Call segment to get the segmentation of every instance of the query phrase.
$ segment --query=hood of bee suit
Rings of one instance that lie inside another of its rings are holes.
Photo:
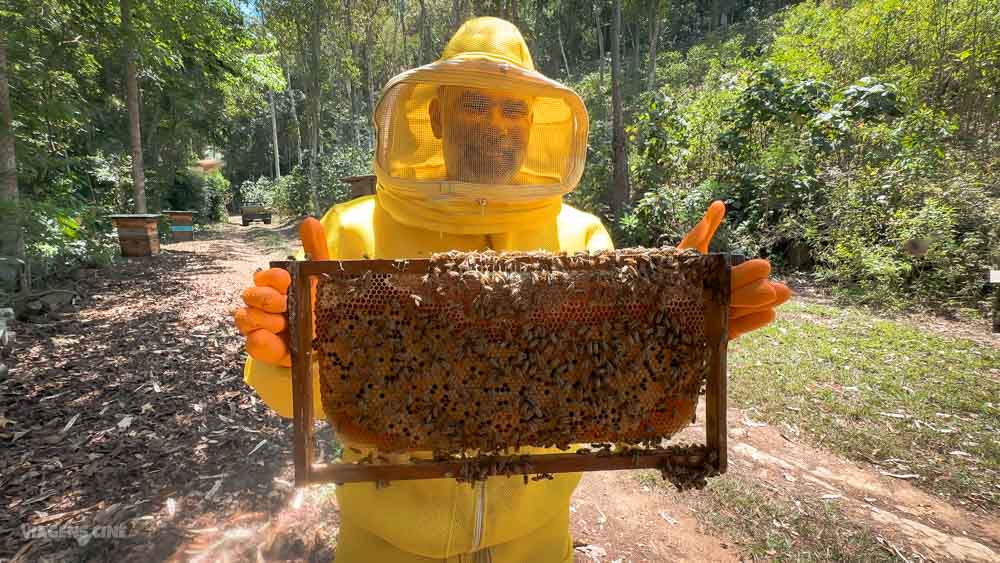
[[[483,17],[467,21],[452,37],[439,60],[395,76],[384,88],[374,114],[377,141],[374,166],[378,181],[377,202],[397,221],[413,227],[459,234],[487,234],[520,231],[554,219],[560,211],[563,195],[575,189],[584,169],[589,122],[584,103],[573,90],[536,72],[524,39],[515,25],[497,18]],[[474,125],[465,130],[455,128],[455,110],[471,92],[487,93],[486,98],[526,100],[517,112],[527,111],[531,125],[513,139]],[[507,168],[506,174],[465,174],[464,178],[455,178],[455,154],[466,155],[461,165],[474,171],[492,168]],[[441,123],[451,121],[451,134],[441,134]],[[436,125],[431,115],[436,103],[440,118]],[[453,163],[451,175],[447,162]]]

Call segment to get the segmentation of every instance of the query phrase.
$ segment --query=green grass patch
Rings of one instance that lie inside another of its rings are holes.
[[[965,502],[970,501],[994,510],[1000,508],[1000,351],[985,344],[924,331],[903,323],[884,320],[854,309],[793,302],[783,307],[775,324],[738,339],[730,348],[730,396],[739,407],[754,408],[753,416],[800,430],[815,444],[854,459],[876,464],[882,471],[900,475],[917,475],[913,482],[927,490]]]
[[[834,502],[812,499],[796,499],[780,495],[765,484],[752,478],[728,475],[708,481],[709,485],[692,499],[697,517],[715,533],[724,535],[739,543],[748,558],[756,560],[809,562],[814,561],[895,561],[894,557],[879,543],[871,529],[851,521]]]

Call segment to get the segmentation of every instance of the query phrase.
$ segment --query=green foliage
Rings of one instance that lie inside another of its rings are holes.
[[[118,241],[110,221],[100,210],[81,201],[68,200],[60,202],[53,201],[35,202],[27,199],[20,206],[18,213],[24,219],[25,247],[26,258],[30,265],[32,276],[45,279],[59,276],[79,267],[96,267],[110,263],[119,253]]]
[[[192,210],[196,212],[195,220],[201,222],[215,222],[227,220],[228,215],[227,206],[231,200],[230,182],[219,172],[204,173],[185,170],[176,174],[171,188],[164,201],[164,208],[178,210]]]
[[[633,184],[632,189],[638,193],[644,193],[662,184],[681,169],[682,161],[688,151],[687,125],[677,108],[677,103],[671,98],[659,93],[642,96],[639,103],[645,105],[645,110],[637,115],[633,124],[625,128],[629,142],[633,144],[637,164],[632,167]]]
[[[350,196],[350,186],[340,180],[345,177],[372,174],[372,154],[367,150],[351,145],[342,145],[334,147],[319,160],[319,198],[321,209],[316,212],[321,213],[331,205],[348,200]]]
[[[276,180],[263,176],[255,180],[247,180],[240,186],[241,202],[260,202],[285,214],[294,216],[319,215],[331,205],[350,199],[350,187],[340,179],[349,176],[369,174],[371,156],[365,151],[349,145],[340,147],[320,160],[317,172],[321,189],[318,195],[322,210],[318,212],[313,209],[309,179],[309,168],[297,166],[289,173]]]
[[[140,117],[149,211],[180,207],[196,209],[202,221],[224,218],[230,190],[221,176],[194,179],[185,169],[228,135],[228,117],[260,100],[262,88],[283,86],[280,73],[272,55],[253,53],[252,35],[235,5],[227,0],[154,0],[132,3],[130,31],[121,29],[119,1],[82,2],[9,0],[0,11],[0,31],[6,40],[16,151],[18,189],[22,205],[17,212],[23,225],[26,251],[36,284],[78,265],[102,263],[118,252],[107,214],[133,212],[131,164],[124,96],[124,46],[127,39],[139,52]]]
[[[947,143],[955,127],[945,115],[922,107],[893,124],[875,128],[854,148],[863,151],[877,148],[892,155],[889,159],[875,155],[864,169],[831,183],[825,223],[811,237],[820,262],[819,275],[862,301],[904,305],[910,303],[933,303],[939,307],[954,308],[977,303],[985,298],[984,273],[1000,254],[994,242],[1000,234],[1000,203],[994,190],[997,183],[995,167],[981,162]]]
[[[717,182],[708,181],[696,186],[692,186],[668,184],[648,191],[621,220],[621,229],[625,245],[651,246],[676,245],[691,227],[699,221],[712,201],[716,199],[725,199]],[[727,228],[722,227],[713,240],[713,247],[726,246]]]
[[[726,200],[728,216],[712,248],[768,257],[779,268],[807,269],[847,298],[890,306],[945,308],[982,307],[989,294],[982,276],[997,256],[995,241],[1000,234],[996,136],[980,128],[997,106],[986,93],[996,79],[992,71],[970,74],[960,69],[961,60],[993,56],[984,43],[996,32],[981,25],[992,20],[975,2],[913,3],[877,1],[802,3],[765,23],[747,25],[743,29],[778,29],[770,46],[755,32],[753,44],[737,34],[728,39],[711,37],[682,53],[670,52],[659,55],[660,92],[631,97],[630,158],[634,204],[615,226],[621,244],[676,244],[700,218],[713,198]],[[918,58],[929,62],[933,53],[948,58],[933,37],[942,37],[960,60],[954,64],[936,60],[935,77],[969,100],[982,94],[978,111],[934,93],[916,62],[899,54],[912,52],[912,43],[927,47]],[[928,17],[945,13],[971,35],[960,37]]]
[[[843,85],[865,76],[876,76],[899,85],[902,96],[914,100],[921,100],[953,113],[975,128],[995,122],[997,106],[993,96],[1000,88],[1000,42],[996,36],[1000,25],[1000,12],[995,3],[978,0],[932,1],[913,2],[905,0],[868,0],[847,2],[806,2],[798,4],[786,14],[771,49],[771,60],[796,77],[811,77]]]

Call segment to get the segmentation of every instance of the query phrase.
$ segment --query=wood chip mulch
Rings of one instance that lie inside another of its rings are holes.
[[[243,343],[229,316],[255,267],[265,266],[268,258],[247,243],[245,232],[229,226],[220,233],[204,235],[202,242],[169,250],[154,258],[123,260],[108,268],[78,271],[75,291],[80,297],[65,310],[31,322],[15,322],[16,341],[10,375],[0,383],[0,557],[36,561],[46,555],[56,559],[103,561],[185,559],[202,551],[220,533],[242,521],[258,532],[287,508],[291,495],[291,424],[272,413],[242,381]],[[276,558],[329,559],[328,537],[305,541],[300,538],[276,537],[272,525],[263,554],[271,550]],[[92,529],[98,525],[121,538],[79,537],[73,527]],[[243,553],[239,558],[257,559],[257,553]],[[260,542],[243,542],[259,552]]]

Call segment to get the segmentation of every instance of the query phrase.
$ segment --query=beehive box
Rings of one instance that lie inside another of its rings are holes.
[[[162,213],[168,216],[170,224],[169,229],[172,242],[178,242],[193,241],[193,216],[195,212],[191,210],[164,210]]]
[[[109,216],[117,230],[122,255],[128,257],[145,257],[159,254],[160,249],[157,228],[157,222],[160,216],[159,214],[119,214]]]
[[[569,255],[536,254],[450,253],[413,261],[341,261],[282,263],[294,277],[290,298],[295,396],[297,473],[303,482],[483,476],[492,473],[541,473],[644,466],[704,472],[724,470],[725,337],[729,282],[726,256],[663,248]],[[437,463],[315,467],[311,460],[311,386],[307,384],[312,361],[319,363],[321,400],[332,424],[347,445],[369,447],[386,453],[430,451]],[[661,444],[690,420],[691,405],[708,388],[707,445],[664,449]],[[516,453],[521,446],[554,447],[570,452],[588,443],[617,444],[617,450],[565,455],[522,456]],[[306,298],[315,279],[315,304]]]

